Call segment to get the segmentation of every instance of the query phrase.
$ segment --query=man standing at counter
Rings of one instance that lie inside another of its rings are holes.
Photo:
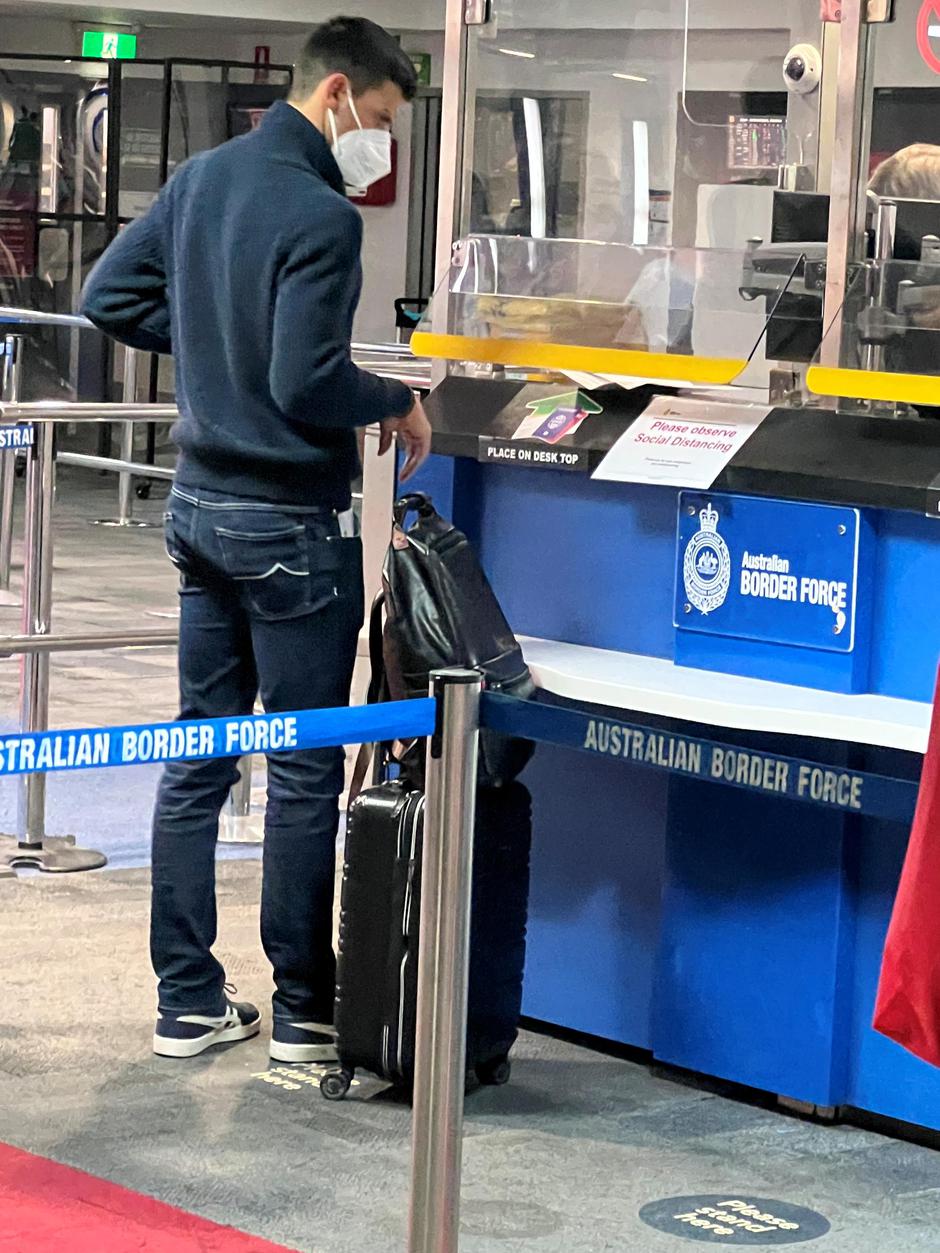
[[[128,346],[175,355],[180,420],[173,434],[181,453],[166,522],[167,549],[181,575],[180,684],[182,720],[250,714],[259,695],[268,713],[347,704],[363,611],[360,542],[341,535],[337,514],[350,508],[352,479],[358,471],[356,428],[382,422],[384,452],[397,435],[406,449],[406,479],[430,452],[430,430],[421,405],[406,386],[360,371],[351,360],[352,323],[360,295],[362,219],[344,193],[384,178],[391,170],[391,125],[398,108],[416,92],[413,64],[389,34],[365,18],[336,18],[313,31],[296,70],[291,99],[274,105],[258,130],[190,160],[165,187],[148,215],[124,230],[89,277],[83,310],[96,325]],[[261,936],[276,979],[271,1057],[287,1063],[334,1061],[332,914],[339,796],[345,782],[341,749],[269,754]],[[210,951],[216,939],[215,852],[220,811],[237,776],[237,761],[170,763],[161,782],[154,822],[151,952],[160,987],[154,1052],[171,1057],[194,1057],[213,1045],[249,1038],[260,1031],[259,1011],[227,998],[224,969]]]

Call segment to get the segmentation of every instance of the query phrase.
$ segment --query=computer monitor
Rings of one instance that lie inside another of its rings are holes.
[[[772,243],[825,243],[828,238],[830,200],[827,194],[804,191],[787,191],[778,189],[774,194],[772,226]]]
[[[822,291],[813,295],[785,292],[767,311],[773,315],[769,319],[766,341],[766,354],[769,360],[809,362],[814,359],[822,338]],[[771,243],[804,245],[825,243],[828,239],[829,195],[814,192],[778,190],[774,192]],[[800,249],[794,247],[794,259]]]
[[[927,236],[940,237],[940,201],[907,199],[890,197],[891,202],[897,205],[897,214],[895,234],[894,259],[900,261],[921,261],[922,240]]]
[[[787,128],[786,119],[780,117],[732,114],[728,120],[728,168],[733,173],[738,173],[776,170],[786,163],[787,143]]]
[[[816,293],[788,292],[773,301],[768,297],[769,322],[766,339],[766,354],[769,360],[811,362],[817,354],[823,335],[822,287]],[[800,245],[825,243],[828,236],[829,198],[827,194],[778,190],[774,194],[771,243],[792,245],[795,262]],[[921,262],[924,237],[940,237],[940,201],[918,200],[890,197],[897,206],[894,259],[903,262]],[[886,367],[894,371],[934,373],[940,358],[940,332],[912,325],[906,335],[893,341],[886,349]],[[882,297],[886,308],[896,312],[899,282],[905,278],[914,278],[914,268],[896,266],[887,271]]]

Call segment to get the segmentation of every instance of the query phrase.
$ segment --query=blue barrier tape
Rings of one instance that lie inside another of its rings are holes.
[[[490,730],[568,748],[653,769],[845,812],[911,823],[914,813],[919,785],[912,781],[850,770],[826,764],[688,736],[652,727],[627,723],[563,707],[524,701],[494,693],[484,694],[481,710],[481,724]]]
[[[435,730],[436,701],[429,698],[370,706],[84,730],[69,730],[0,736],[0,776],[54,772],[231,757],[270,751],[290,751],[425,737]]]

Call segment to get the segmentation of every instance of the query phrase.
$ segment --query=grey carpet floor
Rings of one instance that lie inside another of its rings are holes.
[[[165,1062],[149,1054],[153,994],[146,953],[147,871],[134,868],[57,880],[36,877],[0,883],[0,1139],[307,1253],[396,1253],[404,1248],[410,1112],[367,1081],[343,1104],[329,1105],[310,1084],[288,1089],[269,1083],[265,1038],[187,1063]],[[830,1253],[912,1253],[940,1249],[940,1155],[854,1129],[818,1127],[651,1075],[646,1068],[528,1034],[521,1043],[511,1087],[477,1093],[470,1102],[466,1140],[462,1253],[681,1252],[696,1245],[643,1227],[637,1213],[648,1201],[677,1195],[741,1192],[810,1206],[832,1221],[831,1233],[809,1246]],[[231,861],[220,865],[221,952],[241,994],[264,1004],[271,988],[257,936],[258,864]]]

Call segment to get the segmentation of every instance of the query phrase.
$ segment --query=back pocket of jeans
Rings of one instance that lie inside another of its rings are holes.
[[[177,541],[175,524],[172,512],[166,511],[163,516],[165,550],[172,563],[177,567],[181,567],[181,557]]]
[[[319,560],[311,567],[311,545],[304,525],[299,524],[262,533],[237,531],[219,527],[215,528],[220,545],[224,569],[229,577],[243,587],[251,607],[262,619],[275,620],[294,618],[315,612],[334,600],[337,594],[335,573]]]

